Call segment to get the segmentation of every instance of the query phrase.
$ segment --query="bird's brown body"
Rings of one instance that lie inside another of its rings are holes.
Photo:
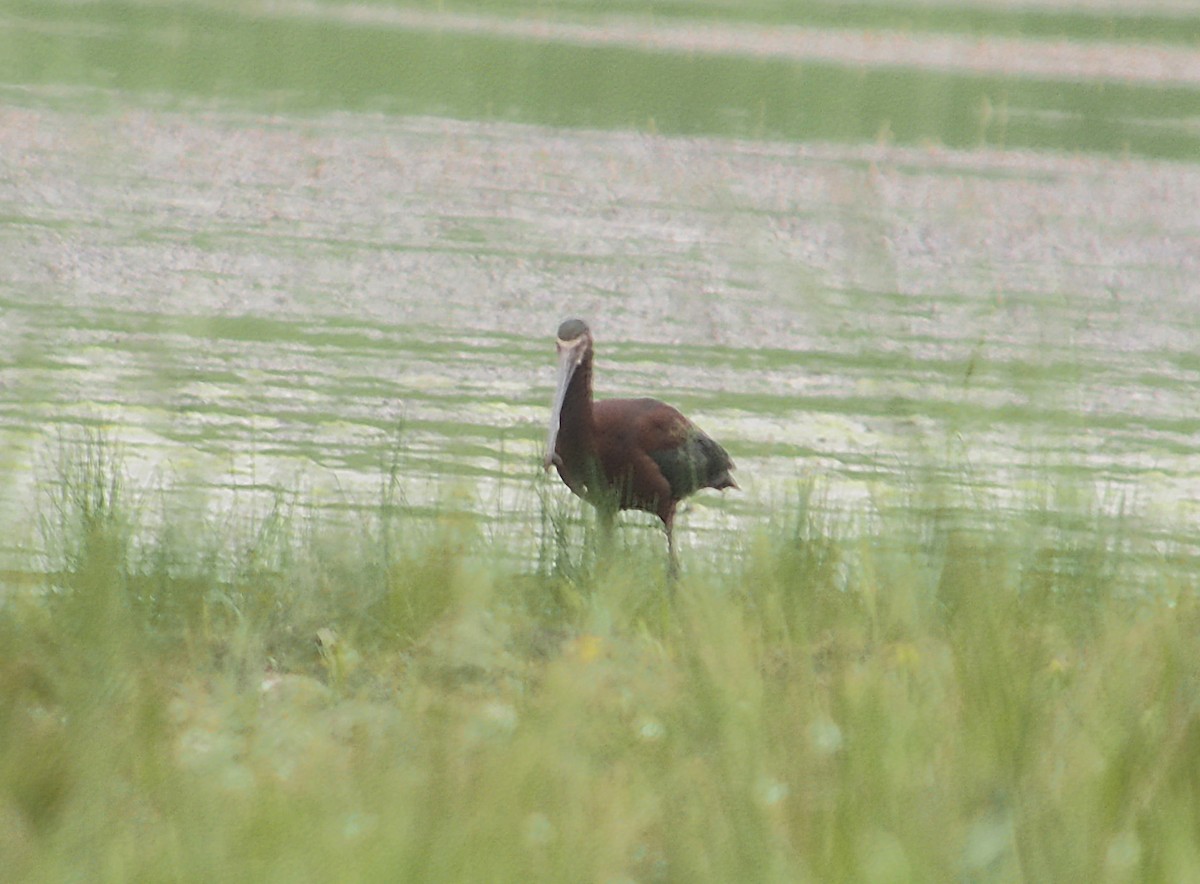
[[[668,537],[671,571],[677,570],[673,539],[673,519],[678,502],[700,488],[738,488],[729,472],[735,467],[725,450],[674,408],[651,398],[592,400],[593,337],[584,322],[569,319],[558,329],[559,380],[552,411],[545,466],[555,465],[566,486],[610,517],[619,509],[637,509],[655,513],[662,521]]]

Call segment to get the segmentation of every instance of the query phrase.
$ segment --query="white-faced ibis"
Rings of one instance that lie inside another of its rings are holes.
[[[738,488],[730,472],[735,466],[725,450],[672,406],[651,398],[592,400],[593,340],[589,327],[577,318],[563,322],[557,332],[558,378],[553,401],[544,465],[548,471],[553,464],[570,490],[596,507],[609,525],[617,510],[637,509],[655,513],[662,520],[668,540],[669,570],[673,576],[678,569],[673,537],[674,512],[679,501],[701,488]]]

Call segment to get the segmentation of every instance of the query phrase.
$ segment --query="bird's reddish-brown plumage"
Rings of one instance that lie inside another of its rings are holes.
[[[654,398],[592,400],[592,338],[585,324],[575,319],[562,324],[559,334],[560,378],[545,464],[556,466],[560,476],[572,491],[603,510],[638,509],[656,513],[665,524],[674,567],[673,525],[674,510],[680,500],[702,487],[721,489],[738,487],[729,473],[734,466],[726,451],[676,409]]]

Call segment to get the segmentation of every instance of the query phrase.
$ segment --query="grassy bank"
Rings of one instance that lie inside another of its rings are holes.
[[[200,516],[145,520],[148,492],[129,488],[115,447],[95,441],[66,449],[39,510],[47,579],[36,591],[10,589],[0,605],[0,852],[11,880],[305,880],[680,881],[1190,880],[1200,876],[1200,718],[1197,714],[1200,614],[1193,578],[1154,565],[1126,522],[1065,523],[1047,511],[993,516],[989,532],[965,529],[949,507],[902,505],[865,538],[798,494],[759,535],[743,538],[723,560],[695,557],[673,593],[663,576],[660,545],[627,530],[614,553],[592,547],[586,531],[548,503],[530,569],[507,566],[469,518],[408,519],[393,479],[385,479],[377,512],[354,533],[298,521],[284,504],[233,532]]]

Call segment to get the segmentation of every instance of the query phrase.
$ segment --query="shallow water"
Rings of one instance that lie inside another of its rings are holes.
[[[929,476],[948,479],[994,507],[1055,500],[1055,487],[1086,488],[1082,505],[1141,511],[1150,533],[1192,524],[1200,501],[1200,425],[1193,394],[1200,379],[1200,165],[1179,159],[1195,144],[1196,89],[1176,82],[1098,85],[1072,69],[1057,83],[991,74],[834,66],[829,86],[792,95],[827,110],[862,99],[831,124],[788,105],[789,87],[826,68],[716,52],[724,80],[707,89],[709,68],[672,48],[599,48],[575,70],[579,50],[550,33],[498,37],[376,19],[337,25],[342,7],[276,4],[252,15],[259,45],[221,42],[239,14],[199,3],[175,13],[135,3],[132,24],[114,25],[93,5],[47,5],[53,14],[22,13],[34,47],[86,51],[61,64],[6,61],[0,107],[0,315],[8,342],[0,373],[8,553],[37,543],[29,518],[47,446],[83,426],[109,427],[142,484],[163,484],[219,509],[234,495],[267,499],[279,488],[299,488],[306,504],[342,513],[373,502],[394,452],[408,502],[468,509],[517,538],[537,515],[539,493],[567,494],[538,468],[553,373],[553,331],[566,315],[587,317],[597,338],[597,395],[656,395],[677,405],[732,452],[742,494],[700,494],[682,521],[684,547],[721,546],[810,476],[826,483],[832,506],[878,510]],[[400,49],[484,60],[487,40],[507,41],[497,77],[411,88],[375,69]],[[314,18],[335,29],[326,60],[289,73],[286,59]],[[145,47],[161,42],[198,53],[207,39],[222,50],[190,75]],[[880,119],[867,100],[883,81],[923,113]],[[612,93],[590,94],[589,66],[630,63],[630,79]],[[1020,112],[980,116],[979,94],[999,88],[1027,103]],[[566,68],[563,97],[547,99],[545,83]],[[945,114],[921,100],[932,83]],[[751,96],[768,81],[757,122]]]

